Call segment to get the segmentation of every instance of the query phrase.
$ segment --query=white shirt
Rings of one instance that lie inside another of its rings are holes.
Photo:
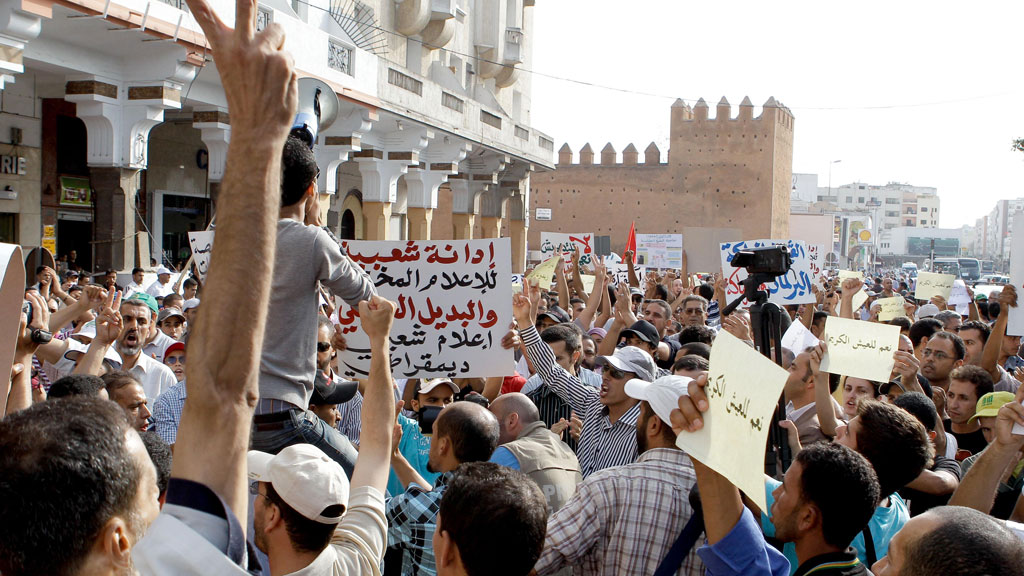
[[[167,284],[161,284],[158,279],[150,285],[146,291],[149,294],[156,298],[162,298],[172,293],[173,291],[173,287],[169,280]]]
[[[125,287],[125,298],[135,293],[145,293],[147,292],[144,286],[136,283],[133,281]]]
[[[157,336],[149,343],[143,347],[143,354],[149,356],[161,363],[166,353],[166,349],[177,341],[167,335],[157,327]]]
[[[814,410],[816,403],[812,401],[808,404],[798,409],[794,409],[794,406],[792,402],[787,403],[786,408],[786,417],[788,420],[795,421],[801,417],[804,414],[810,410]]]
[[[170,368],[141,352],[135,365],[128,371],[141,382],[148,401],[152,404],[159,395],[177,383],[176,379]]]

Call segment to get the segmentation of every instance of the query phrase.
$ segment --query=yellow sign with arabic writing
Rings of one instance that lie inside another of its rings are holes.
[[[893,353],[898,349],[900,330],[899,326],[829,316],[826,321],[823,339],[827,342],[828,350],[822,360],[821,371],[882,382],[887,382],[890,378],[894,363]]]
[[[898,295],[890,298],[883,298],[876,301],[880,308],[878,316],[878,320],[882,322],[886,322],[898,317],[906,317],[905,306],[905,299]]]
[[[768,431],[788,374],[787,372],[729,333],[722,330],[715,339],[711,353],[709,378],[705,391],[708,397],[709,409],[703,414],[704,427],[696,432],[682,432],[677,438],[676,445],[691,456],[728,479],[765,511],[766,507],[763,464]]]
[[[596,279],[595,275],[582,274],[580,275],[583,285],[584,291],[588,294],[592,293]]]
[[[556,255],[540,263],[526,278],[526,284],[532,284],[534,280],[540,286],[542,290],[549,290],[554,277],[556,268],[560,255]]]
[[[948,301],[950,297],[956,277],[953,275],[932,273],[928,272],[919,272],[916,282],[915,291],[915,299],[927,301],[936,295],[940,296]]]

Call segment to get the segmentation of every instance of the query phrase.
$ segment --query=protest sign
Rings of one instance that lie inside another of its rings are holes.
[[[915,298],[918,300],[928,301],[933,296],[940,296],[948,301],[950,297],[955,279],[954,275],[941,274],[926,272],[919,272],[916,282],[915,291]]]
[[[585,274],[581,274],[580,277],[583,284],[584,291],[588,294],[592,293],[596,278],[594,275]]]
[[[820,341],[804,326],[803,322],[798,319],[792,323],[783,336],[782,342],[782,346],[798,354],[810,347],[816,346]]]
[[[607,271],[613,274],[615,284],[628,284],[628,264],[624,263],[606,263]],[[641,286],[643,285],[646,272],[646,268],[639,266],[633,266]]]
[[[514,364],[513,351],[501,349],[500,343],[512,320],[511,245],[508,238],[495,239],[440,241],[347,241],[342,243],[351,260],[366,270],[381,296],[395,302],[397,306],[391,340],[392,368],[395,378],[482,377],[511,375]],[[347,350],[339,353],[339,372],[345,378],[364,378],[368,374],[370,363],[369,340],[359,328],[358,310],[343,304],[338,311],[338,320],[348,344]]]
[[[878,316],[878,320],[882,322],[886,322],[898,317],[905,317],[905,299],[898,295],[890,298],[883,298],[876,301],[880,308]]]
[[[859,291],[854,294],[852,300],[853,312],[856,313],[864,304],[867,301],[868,297],[866,290],[862,287]]]
[[[971,299],[967,291],[966,283],[960,279],[956,279],[954,283],[947,303],[951,305],[964,305],[970,303]]]
[[[822,277],[822,266],[824,262],[825,246],[820,244],[807,244],[808,267],[811,273],[813,282],[820,284]]]
[[[1019,212],[1014,215],[1010,267],[1010,283],[1016,288],[1019,298],[1024,298],[1024,213]],[[1016,336],[1024,335],[1024,300],[1018,300],[1018,306],[1009,308],[1008,322],[1006,334]]]
[[[637,263],[650,268],[663,268],[679,270],[682,266],[682,250],[683,240],[681,234],[636,234],[637,246]]]
[[[726,301],[731,302],[743,294],[745,288],[740,284],[748,275],[745,269],[732,267],[730,263],[737,252],[754,248],[775,245],[783,245],[788,247],[793,261],[792,267],[786,275],[778,277],[774,282],[762,285],[761,289],[769,292],[769,301],[781,305],[812,303],[817,300],[811,291],[812,277],[806,247],[803,242],[791,240],[756,240],[752,241],[730,242],[720,244],[720,254],[723,277],[727,279],[726,292]],[[743,306],[749,306],[749,302],[744,301]]]
[[[21,318],[21,311],[24,300],[24,293],[26,277],[21,247],[15,244],[0,243],[0,366],[11,366],[15,356]],[[7,391],[0,393],[0,398],[6,407]],[[31,370],[32,366],[25,366],[25,370]],[[3,378],[8,378],[11,374],[7,374]]]
[[[863,282],[864,278],[863,273],[859,271],[843,270],[838,270],[838,277],[841,284],[843,280],[849,278],[853,278],[859,280]]]
[[[212,245],[214,241],[214,231],[208,230],[206,231],[198,231],[188,232],[188,237],[193,256],[193,260],[195,264],[201,280],[205,281],[208,272],[211,254],[212,254]]]
[[[531,272],[526,277],[526,283],[535,281],[540,286],[542,290],[549,290],[552,284],[558,262],[559,255],[556,255],[546,260],[540,264]]]
[[[708,399],[708,410],[702,414],[704,426],[696,432],[685,431],[678,435],[676,445],[690,455],[729,480],[764,510],[766,498],[764,484],[764,456],[767,436],[774,412],[788,376],[787,372],[726,331],[722,331],[715,339],[710,356],[710,371],[705,389]]]
[[[828,350],[821,362],[821,371],[882,382],[888,382],[894,365],[893,354],[898,348],[901,327],[894,325],[861,321],[829,316],[826,321],[823,339],[828,343]]]
[[[565,271],[571,274],[573,246],[577,248],[580,258],[579,263],[581,267],[592,266],[596,254],[594,252],[593,233],[578,233],[568,234],[549,232],[541,232],[541,257],[546,259],[561,253],[563,257]]]

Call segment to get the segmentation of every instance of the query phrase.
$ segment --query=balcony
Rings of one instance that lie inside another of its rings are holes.
[[[507,63],[513,63],[518,64],[522,62],[522,53],[521,49],[523,40],[523,34],[521,29],[516,27],[508,27],[505,32],[505,40],[504,61]]]

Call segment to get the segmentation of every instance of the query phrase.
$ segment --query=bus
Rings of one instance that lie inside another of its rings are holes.
[[[934,273],[949,274],[961,278],[959,260],[956,258],[936,258],[931,264],[930,271]]]
[[[981,276],[981,268],[979,260],[974,258],[959,258],[958,261],[960,269],[960,278],[966,281],[971,281],[971,282],[979,280]]]
[[[991,260],[980,260],[981,270],[983,274],[992,274],[994,271],[994,262]]]

